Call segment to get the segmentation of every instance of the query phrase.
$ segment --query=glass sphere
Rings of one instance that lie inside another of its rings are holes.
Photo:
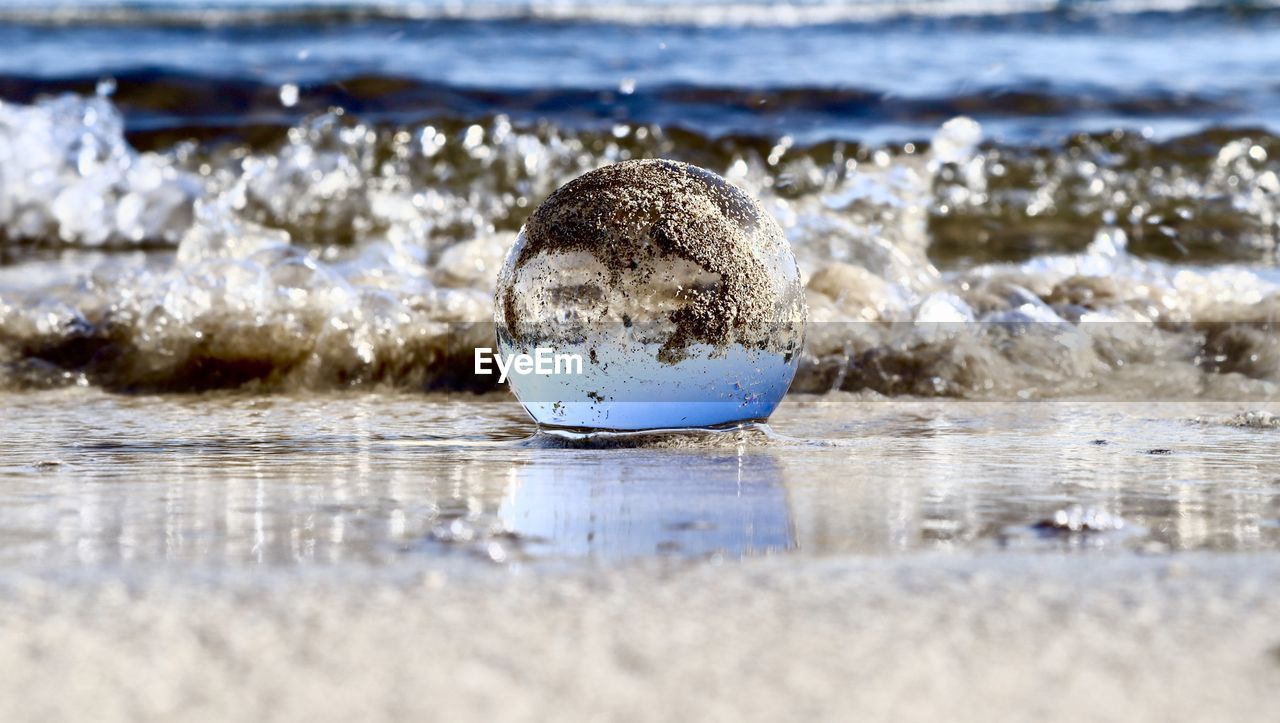
[[[556,190],[528,219],[500,271],[496,295],[497,363],[507,359],[507,382],[539,425],[582,430],[640,430],[714,427],[767,419],[785,394],[795,374],[807,311],[798,266],[778,224],[757,202],[713,172],[665,159],[621,162],[583,175]]]

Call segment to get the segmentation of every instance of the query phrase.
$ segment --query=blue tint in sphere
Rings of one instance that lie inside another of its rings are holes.
[[[801,348],[807,310],[799,270],[781,228],[757,202],[713,172],[667,160],[626,161],[585,174],[558,189],[535,211],[521,231],[500,272],[496,297],[497,353],[510,360],[526,357],[523,374],[515,362],[508,380],[520,401],[540,425],[581,430],[640,430],[715,427],[766,419],[784,396],[794,376]]]

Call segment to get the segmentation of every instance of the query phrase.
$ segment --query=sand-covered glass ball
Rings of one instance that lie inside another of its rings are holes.
[[[802,342],[807,311],[798,266],[779,225],[755,200],[716,174],[688,164],[664,160],[627,161],[590,172],[560,187],[533,213],[518,236],[500,272],[496,295],[497,361],[506,363],[508,384],[539,425],[586,430],[650,430],[724,426],[766,419],[784,396],[794,376]]]

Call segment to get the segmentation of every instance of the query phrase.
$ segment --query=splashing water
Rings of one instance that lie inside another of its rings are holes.
[[[190,205],[201,189],[197,180],[175,167],[170,158],[150,153],[138,154],[124,142],[122,117],[103,94],[89,99],[66,96],[31,106],[0,103],[0,236],[18,240],[54,238],[66,243],[88,246],[134,244],[146,241],[176,243],[184,227],[190,223]]]
[[[515,123],[501,116],[482,123],[443,121],[412,127],[374,127],[337,112],[319,115],[264,145],[182,143],[156,151],[138,152],[126,141],[118,110],[101,94],[0,106],[0,249],[17,263],[0,269],[0,355],[5,385],[99,384],[113,388],[180,390],[245,385],[312,388],[368,383],[452,388],[485,387],[469,373],[474,346],[491,346],[492,288],[505,251],[528,213],[556,186],[593,168],[632,157],[674,156],[711,168],[756,197],[777,218],[800,266],[812,320],[795,387],[805,391],[1027,398],[1067,394],[1267,396],[1280,376],[1280,354],[1264,328],[1276,308],[1277,171],[1280,143],[1268,135],[1212,132],[1160,143],[1126,133],[1075,137],[1056,149],[981,144],[981,127],[967,118],[944,123],[930,143],[873,148],[835,142],[802,148],[789,139],[719,143],[650,126],[621,124],[603,133]],[[84,249],[160,248],[145,255],[84,256]],[[1008,239],[1034,240],[1009,251]],[[57,261],[40,249],[63,248]]]

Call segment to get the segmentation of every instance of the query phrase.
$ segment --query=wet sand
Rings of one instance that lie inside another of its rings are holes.
[[[11,568],[219,565],[239,568],[366,564],[393,566],[448,555],[503,559],[620,561],[657,556],[697,559],[714,553],[729,559],[787,552],[793,556],[988,551],[1269,552],[1280,550],[1280,504],[1274,475],[1280,456],[1274,441],[1280,422],[1269,405],[1222,403],[876,401],[851,395],[790,396],[773,419],[771,430],[672,439],[635,446],[567,446],[539,436],[519,405],[499,397],[370,394],[126,396],[86,388],[0,395],[7,416],[0,461],[0,562]],[[1042,523],[1076,509],[1115,522],[1077,535]]]
[[[1280,561],[1273,556],[1092,557],[1031,555],[933,556],[824,560],[759,560],[739,565],[656,565],[587,571],[426,569],[395,575],[317,571],[264,576],[223,571],[97,576],[72,582],[53,576],[0,575],[0,718],[7,720],[301,720],[672,720],[777,720],[782,719],[1134,721],[1265,720],[1274,709],[1280,677]]]

